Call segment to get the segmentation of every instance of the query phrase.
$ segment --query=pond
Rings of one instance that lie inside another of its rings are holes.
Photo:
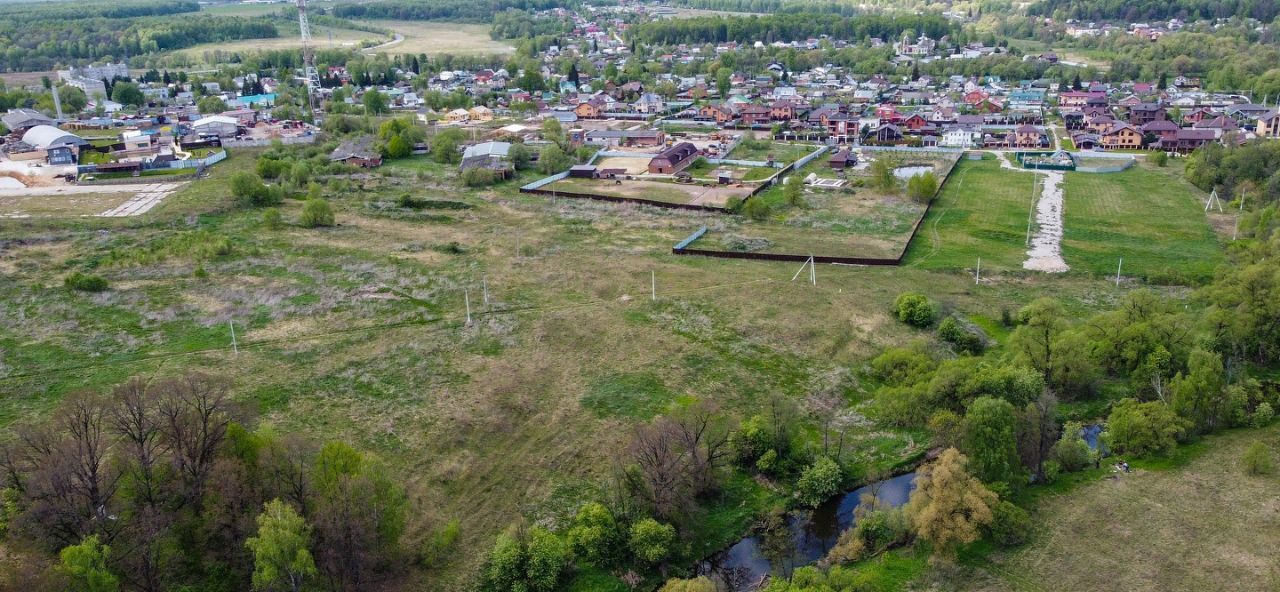
[[[855,509],[859,506],[862,494],[873,493],[884,503],[892,507],[899,507],[906,503],[914,486],[913,481],[916,473],[912,472],[871,484],[831,498],[809,513],[789,515],[787,519],[788,539],[780,543],[781,550],[770,553],[765,550],[767,542],[763,534],[746,537],[704,563],[699,572],[738,584],[731,589],[748,591],[760,589],[770,574],[788,574],[795,569],[815,562],[825,556],[836,543],[841,533],[853,525]]]
[[[1081,435],[1091,450],[1097,450],[1099,446],[1099,437],[1105,427],[1100,424],[1091,424],[1083,427],[1081,431]]]
[[[933,170],[933,167],[928,165],[915,165],[909,166],[896,167],[894,170],[895,177],[902,179],[909,179],[914,176],[920,175]]]

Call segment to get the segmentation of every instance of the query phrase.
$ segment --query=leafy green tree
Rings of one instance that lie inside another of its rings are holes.
[[[394,135],[387,143],[386,150],[388,158],[395,159],[408,157],[412,152],[412,146],[400,135]]]
[[[63,548],[59,553],[60,562],[56,569],[62,574],[67,577],[72,585],[70,589],[85,592],[115,592],[120,589],[119,580],[106,566],[110,556],[110,547],[100,543],[96,534],[84,538],[81,543]]]
[[[642,563],[649,565],[656,565],[667,559],[672,553],[674,544],[676,540],[676,533],[673,526],[661,523],[651,518],[644,518],[632,524],[628,538],[628,545],[633,556]]]
[[[524,170],[528,169],[532,161],[533,152],[529,147],[522,143],[513,143],[508,152],[508,156],[511,160],[514,168],[517,170]]]
[[[304,228],[326,227],[335,225],[335,217],[332,209],[329,203],[323,199],[310,199],[305,202],[300,218],[299,223]]]
[[[557,589],[569,560],[569,547],[552,532],[536,527],[526,531],[507,532],[499,536],[483,570],[480,588],[487,592],[551,592]]]
[[[71,113],[78,113],[84,110],[88,103],[88,98],[83,90],[71,86],[63,85],[59,87],[59,96],[62,103]]]
[[[727,97],[731,89],[731,77],[732,73],[729,68],[722,67],[716,71],[716,86],[719,97],[723,99]]]
[[[925,295],[914,292],[907,292],[900,295],[895,299],[894,308],[899,320],[915,327],[927,327],[933,324],[936,314],[936,309],[932,303]]]
[[[544,140],[554,143],[558,145],[563,144],[565,140],[565,133],[562,125],[560,121],[552,116],[543,120],[541,128],[541,135]]]
[[[466,135],[461,129],[451,128],[439,132],[432,137],[430,141],[431,154],[434,161],[443,164],[456,164],[461,161],[461,153],[459,149],[466,140]]]
[[[1026,510],[1006,500],[1001,500],[993,508],[993,521],[986,527],[992,539],[1003,547],[1014,547],[1025,543],[1029,540],[1033,529],[1033,525],[1030,516]]]
[[[612,513],[603,504],[592,502],[583,505],[576,514],[573,525],[566,533],[567,539],[576,557],[588,564],[606,568],[616,564],[621,560],[622,534],[620,528]]]
[[[204,114],[221,113],[227,111],[228,107],[224,100],[219,96],[209,96],[203,97],[196,103],[199,113]]]
[[[571,160],[559,145],[553,144],[542,149],[538,163],[539,172],[549,175],[562,172],[571,166]]]
[[[1051,298],[1043,297],[1034,301],[1019,311],[1020,325],[1010,337],[1010,344],[1014,352],[1024,361],[1042,373],[1046,383],[1052,383],[1055,347],[1056,341],[1066,328],[1066,314],[1059,302]]]
[[[386,95],[376,90],[369,90],[362,96],[362,103],[366,114],[373,115],[382,115],[390,112]]]
[[[842,471],[838,463],[829,457],[821,456],[812,464],[804,469],[797,483],[797,495],[800,502],[805,506],[816,507],[827,499],[839,492],[841,483],[843,479]]]
[[[895,194],[898,190],[898,184],[897,179],[894,173],[895,164],[890,157],[882,155],[873,160],[870,164],[868,168],[871,180],[872,187],[886,194]]]
[[[129,106],[136,107],[143,105],[145,102],[145,97],[136,84],[125,82],[117,82],[112,89],[112,100],[118,103]]]
[[[256,536],[246,539],[245,544],[254,556],[253,587],[257,590],[272,590],[284,588],[294,592],[300,592],[307,579],[319,573],[309,549],[311,533],[311,528],[301,516],[296,513],[292,507],[276,499],[265,503],[263,512],[257,517],[258,530]]]
[[[1186,430],[1187,422],[1176,414],[1164,403],[1156,401],[1142,403],[1134,399],[1123,399],[1115,404],[1108,418],[1104,441],[1114,453],[1141,456],[1166,453],[1175,447],[1178,439]]]
[[[943,558],[953,558],[957,547],[978,540],[982,528],[994,521],[993,508],[998,501],[998,497],[967,471],[967,458],[956,449],[950,448],[943,452],[938,460],[920,469],[915,480],[915,487],[905,508],[918,537],[932,544],[936,555]]]
[[[986,483],[1015,483],[1021,470],[1017,447],[1017,421],[1014,407],[1008,401],[991,397],[979,397],[973,401],[963,421],[962,448],[968,457],[973,474]]]
[[[1227,399],[1224,395],[1223,372],[1224,368],[1220,356],[1215,353],[1197,349],[1192,352],[1187,362],[1188,372],[1185,376],[1178,374],[1169,385],[1172,395],[1171,406],[1176,413],[1189,421],[1193,429],[1199,432],[1208,432],[1217,428],[1224,419]]]

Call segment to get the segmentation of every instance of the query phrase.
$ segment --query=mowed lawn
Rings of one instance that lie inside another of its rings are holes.
[[[1065,183],[1064,232],[1063,256],[1073,270],[1102,275],[1114,275],[1122,257],[1121,275],[1131,277],[1141,277],[1150,281],[1178,283],[1209,279],[1215,267],[1223,261],[1222,249],[1204,212],[1205,194],[1182,178],[1179,168],[1160,169],[1141,163],[1124,172],[1103,174],[1067,173]]]
[[[1275,590],[1280,581],[1280,495],[1280,476],[1247,476],[1240,461],[1245,449],[1256,440],[1267,441],[1275,455],[1280,425],[1260,430],[1243,430],[1208,438],[1197,446],[1203,451],[1183,467],[1165,470],[1137,469],[1129,474],[1108,477],[1061,496],[1045,496],[1036,509],[1037,532],[1030,544],[1005,555],[991,557],[990,564],[976,568],[969,582],[959,582],[959,590],[974,591],[1055,590],[1153,592],[1252,590]]]
[[[1002,170],[999,161],[989,154],[980,161],[961,160],[954,169],[911,244],[904,264],[929,269],[953,268],[972,269],[981,256],[983,269],[995,272],[1020,270],[1025,259],[1026,228],[1031,205],[1032,174]]]

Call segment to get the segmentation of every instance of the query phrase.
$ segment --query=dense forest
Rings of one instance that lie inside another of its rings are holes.
[[[407,20],[446,20],[479,22],[488,23],[494,15],[512,8],[520,10],[544,10],[565,6],[563,2],[552,0],[488,0],[482,1],[460,0],[441,0],[436,2],[426,3],[409,0],[383,0],[365,4],[341,4],[334,7],[331,12],[335,16],[346,18],[386,19]]]
[[[1078,40],[1075,46],[1098,51],[1099,57],[1110,58],[1111,67],[1108,77],[1113,81],[1136,80],[1156,81],[1162,74],[1168,76],[1187,75],[1200,77],[1206,88],[1214,90],[1252,92],[1258,101],[1268,96],[1273,98],[1280,94],[1280,71],[1274,68],[1280,57],[1280,50],[1273,44],[1258,43],[1241,30],[1225,27],[1213,33],[1185,32],[1165,35],[1153,43],[1127,34]]]
[[[1280,13],[1280,4],[1270,0],[1043,0],[1029,7],[1030,13],[1054,17],[1061,20],[1072,19],[1091,21],[1111,21],[1132,22],[1179,18],[1185,20],[1206,20],[1235,17],[1252,17],[1268,23]]]
[[[15,22],[23,22],[49,20],[76,20],[96,18],[122,19],[149,16],[159,16],[195,12],[199,11],[199,4],[192,0],[177,0],[170,2],[135,1],[121,2],[102,2],[98,1],[67,3],[51,3],[33,6],[29,3],[0,4],[0,18]]]
[[[98,18],[70,20],[57,17],[39,18],[30,15],[22,22],[0,18],[0,69],[8,71],[41,71],[67,64],[130,57],[183,48],[202,43],[234,40],[277,37],[279,33],[275,25],[267,19],[200,15],[181,18],[151,17],[135,19]]]
[[[905,32],[922,33],[936,39],[956,32],[955,26],[942,17],[935,15],[915,15],[893,16],[876,15],[834,18],[830,15],[803,13],[744,17],[704,17],[648,22],[633,27],[630,32],[631,38],[642,43],[658,44],[739,42],[748,43],[759,40],[765,42],[802,40],[825,35],[841,39],[860,40],[871,37],[894,40]]]
[[[706,10],[768,14],[791,13],[825,13],[852,16],[863,12],[853,4],[822,0],[801,0],[797,1],[779,0],[674,0],[671,5]]]

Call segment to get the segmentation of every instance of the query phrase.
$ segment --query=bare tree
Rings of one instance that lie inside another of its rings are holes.
[[[631,490],[643,497],[659,516],[670,519],[689,509],[697,496],[715,489],[717,469],[729,453],[728,440],[729,430],[714,408],[706,405],[699,405],[673,418],[660,418],[649,425],[638,427],[624,455],[634,469],[627,473]]]
[[[308,517],[314,492],[310,476],[310,464],[316,453],[316,447],[312,442],[294,434],[284,436],[267,451],[265,469],[270,477],[271,485],[281,498],[292,501],[303,517]]]
[[[224,379],[199,373],[189,373],[179,377],[167,380],[155,387],[160,394],[158,406],[162,422],[162,432],[166,444],[172,451],[177,468],[186,485],[186,503],[199,506],[207,479],[231,419],[228,382]]]
[[[112,392],[111,427],[121,440],[135,501],[145,508],[155,508],[160,500],[160,485],[157,473],[158,466],[163,460],[164,444],[161,438],[161,425],[158,407],[153,391],[147,389],[145,382],[138,378],[134,378],[114,388]]]
[[[108,514],[119,482],[119,473],[108,467],[108,460],[111,453],[112,442],[107,429],[107,412],[103,400],[93,393],[81,392],[72,395],[66,399],[56,421],[67,437],[64,445],[63,458],[68,467],[71,487],[83,504],[85,514],[91,521],[100,523],[98,527],[91,529],[105,535],[103,540],[110,542],[115,529],[108,526],[115,518]]]

